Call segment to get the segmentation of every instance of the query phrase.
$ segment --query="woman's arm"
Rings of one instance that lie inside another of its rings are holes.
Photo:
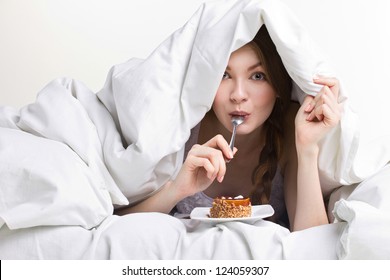
[[[139,212],[156,212],[169,213],[178,202],[186,197],[207,189],[215,179],[222,183],[226,170],[226,159],[231,159],[237,150],[235,147],[234,153],[230,150],[229,145],[225,139],[221,135],[217,135],[203,145],[194,145],[188,154],[186,159],[175,180],[167,182],[158,192],[141,202],[133,206],[116,211],[116,214],[121,215]]]
[[[319,143],[330,130],[337,125],[340,119],[340,108],[337,100],[339,88],[337,80],[332,78],[321,78],[313,81],[324,86],[320,93],[315,97],[307,96],[297,114],[295,121],[295,137],[296,155],[291,154],[286,166],[285,172],[286,180],[285,192],[286,196],[286,203],[289,214],[291,226],[291,230],[300,230],[314,226],[329,223],[327,216],[320,183],[318,165]]]
[[[297,184],[296,207],[294,222],[292,229],[293,231],[305,229],[311,227],[329,223],[327,216],[322,193],[319,176],[318,167],[318,148],[304,149],[297,151],[298,158],[297,163],[298,163],[297,172]]]

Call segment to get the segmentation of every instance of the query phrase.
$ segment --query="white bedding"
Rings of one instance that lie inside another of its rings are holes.
[[[133,59],[112,68],[103,89],[96,94],[79,82],[68,78],[55,79],[39,92],[37,101],[18,110],[8,107],[0,107],[0,259],[217,259],[293,259],[390,258],[389,250],[382,244],[389,244],[390,237],[389,194],[390,172],[384,166],[390,159],[390,134],[378,132],[374,148],[382,150],[379,158],[375,152],[363,158],[358,156],[360,150],[370,149],[370,143],[358,141],[364,133],[358,125],[358,115],[350,108],[345,87],[342,87],[340,101],[344,106],[343,118],[340,125],[323,142],[319,163],[324,194],[329,194],[341,185],[357,184],[366,179],[349,197],[335,204],[336,223],[293,233],[270,222],[260,221],[253,225],[235,222],[213,226],[155,213],[135,214],[122,217],[112,216],[113,206],[136,202],[155,192],[168,180],[175,176],[182,162],[184,145],[190,135],[190,129],[197,124],[210,107],[230,53],[250,40],[264,22],[295,84],[294,98],[301,101],[304,94],[316,94],[318,87],[311,82],[314,74],[334,75],[333,71],[297,19],[283,4],[275,0],[228,0],[205,3],[185,25],[169,37],[145,60]],[[367,228],[368,223],[379,230],[374,232]]]
[[[133,214],[120,217],[114,216],[107,217],[103,223],[95,228],[88,230],[78,226],[43,226],[24,229],[11,230],[4,226],[0,229],[0,259],[158,259],[162,260],[183,259],[214,259],[218,260],[231,259],[323,260],[342,259],[381,259],[388,260],[390,256],[390,213],[382,211],[364,202],[342,200],[336,208],[337,215],[342,221],[291,233],[287,229],[266,221],[258,221],[252,225],[239,222],[230,222],[213,226],[196,221],[182,220],[161,213],[145,213]]]
[[[253,225],[237,222],[231,222],[211,227],[207,225],[187,220],[183,221],[164,214],[154,213],[141,213],[121,217],[113,216],[106,219],[104,223],[95,229],[89,230],[74,226],[67,226],[41,227],[17,230],[13,232],[3,227],[0,231],[1,240],[0,247],[0,259],[142,259],[158,259],[163,260],[182,259],[214,259],[218,260],[231,259],[337,259],[336,244],[340,237],[343,224],[332,224],[302,232],[290,234],[286,229],[266,221],[260,221]]]

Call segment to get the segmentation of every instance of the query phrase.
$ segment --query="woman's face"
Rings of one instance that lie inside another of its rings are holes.
[[[232,131],[231,119],[235,116],[244,116],[244,123],[237,127],[237,134],[248,134],[261,127],[270,115],[276,100],[276,93],[268,81],[266,76],[264,67],[253,47],[249,45],[245,45],[231,54],[228,65],[216,94],[213,105],[213,109],[218,119],[227,130]]]

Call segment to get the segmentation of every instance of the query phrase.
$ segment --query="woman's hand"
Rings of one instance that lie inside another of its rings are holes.
[[[143,212],[154,212],[169,213],[178,202],[186,197],[206,189],[216,179],[221,183],[226,171],[226,159],[232,159],[237,150],[235,147],[232,153],[227,142],[221,135],[217,135],[206,143],[202,145],[194,145],[188,154],[186,159],[179,173],[174,181],[168,181],[158,192],[137,204],[115,212],[121,215],[132,213]]]
[[[234,152],[231,151],[228,142],[220,135],[218,135],[202,145],[195,144],[189,152],[185,161],[177,177],[172,183],[171,187],[173,187],[181,199],[207,189],[215,179],[222,183],[226,170],[226,160],[232,159],[237,150],[235,147]]]
[[[313,79],[314,83],[323,85],[323,87],[319,93],[314,97],[310,95],[306,96],[302,105],[298,112],[295,120],[296,132],[296,140],[297,150],[317,148],[319,141],[334,127],[339,123],[341,115],[341,107],[338,102],[339,90],[339,81],[335,78],[320,77]]]

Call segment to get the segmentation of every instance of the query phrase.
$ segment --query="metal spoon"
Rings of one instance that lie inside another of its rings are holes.
[[[233,151],[235,139],[236,132],[237,126],[243,123],[244,121],[244,117],[242,116],[236,116],[231,119],[231,122],[233,126],[233,130],[231,138],[229,145],[229,146],[232,152]]]

